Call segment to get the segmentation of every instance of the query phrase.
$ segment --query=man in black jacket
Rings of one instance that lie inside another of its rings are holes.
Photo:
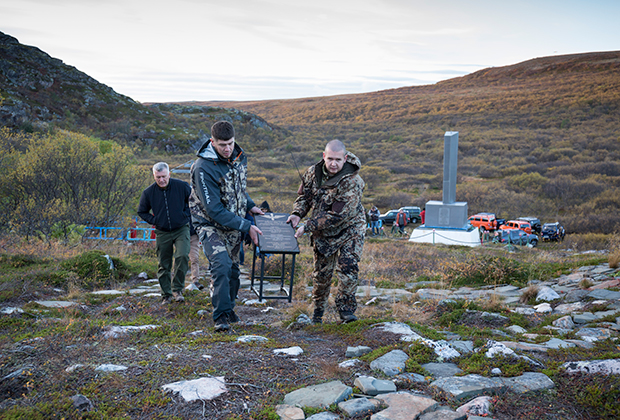
[[[176,179],[171,179],[168,165],[164,162],[159,162],[153,166],[153,173],[155,182],[144,190],[141,196],[137,214],[148,223],[156,227],[156,247],[158,259],[158,278],[162,292],[162,303],[168,303],[173,299],[177,302],[185,302],[182,293],[185,282],[185,276],[189,266],[190,236],[190,219],[189,198],[191,191],[190,185],[186,182]],[[175,271],[173,280],[171,276],[173,258]]]
[[[210,262],[213,281],[213,293],[212,300],[214,325],[216,333],[231,330],[231,324],[240,321],[234,310],[236,297],[240,286],[239,256],[243,234],[248,234],[254,244],[258,244],[258,235],[262,234],[259,228],[245,218],[246,213],[263,214],[246,192],[247,178],[247,158],[240,146],[235,141],[233,124],[226,121],[218,121],[211,127],[211,137],[200,149],[197,154],[198,158],[191,169],[192,193],[190,199],[190,206],[193,224],[200,238],[204,252]]]

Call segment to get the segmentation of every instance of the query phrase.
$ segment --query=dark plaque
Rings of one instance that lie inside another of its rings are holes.
[[[286,223],[289,214],[281,213],[268,213],[264,215],[254,215],[256,226],[262,231],[262,235],[258,235],[259,243],[259,248],[261,253],[300,253],[297,240],[294,236],[295,230],[291,225]]]

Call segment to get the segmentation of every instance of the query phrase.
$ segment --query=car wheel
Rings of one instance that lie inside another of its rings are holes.
[[[413,219],[412,217],[412,223],[418,223],[418,219],[414,217]]]
[[[537,240],[532,240],[528,246],[534,248],[532,247],[536,247],[538,242]]]

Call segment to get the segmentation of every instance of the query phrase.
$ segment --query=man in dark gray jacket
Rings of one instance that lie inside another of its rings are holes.
[[[168,165],[164,162],[159,162],[153,166],[153,174],[156,181],[145,189],[141,196],[137,214],[148,223],[156,227],[156,247],[158,259],[158,270],[157,274],[162,292],[162,303],[168,303],[173,299],[177,302],[185,302],[182,293],[189,264],[190,238],[190,231],[189,224],[190,220],[189,199],[191,189],[189,183],[176,179],[171,179]],[[173,258],[175,271],[173,280],[171,276]]]
[[[234,309],[235,301],[240,285],[239,255],[243,234],[248,234],[254,243],[258,245],[258,236],[262,232],[245,217],[248,210],[253,214],[263,214],[246,192],[247,160],[243,151],[235,142],[233,125],[226,121],[218,121],[211,127],[211,137],[197,153],[198,158],[191,169],[192,189],[190,204],[193,225],[202,243],[204,252],[210,262],[214,288],[212,299],[215,332],[230,330],[230,324],[239,321]]]

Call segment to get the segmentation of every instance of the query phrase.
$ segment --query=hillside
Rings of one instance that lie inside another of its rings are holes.
[[[366,178],[371,182],[366,196],[383,210],[411,203],[422,205],[430,199],[439,198],[442,178],[442,138],[445,131],[459,131],[459,183],[456,199],[469,202],[470,212],[493,211],[508,219],[531,213],[547,221],[561,220],[572,231],[614,232],[620,228],[620,219],[616,211],[620,203],[620,51],[539,58],[510,66],[485,69],[469,75],[426,86],[400,88],[366,94],[284,100],[241,102],[207,102],[199,104],[237,108],[254,113],[290,131],[289,148],[297,152],[304,165],[311,162],[326,141],[332,138],[341,138],[366,166]]]
[[[488,210],[508,219],[526,215],[537,216],[544,222],[562,221],[569,232],[610,233],[620,231],[620,83],[620,52],[613,51],[538,58],[509,66],[490,68],[432,85],[400,88],[364,94],[282,100],[239,102],[197,102],[177,104],[139,104],[34,47],[23,46],[14,38],[0,33],[0,124],[27,132],[66,129],[135,147],[149,163],[154,159],[149,153],[176,155],[183,161],[208,137],[212,122],[225,118],[236,124],[237,140],[249,154],[249,187],[254,197],[281,203],[282,211],[289,209],[299,182],[298,171],[318,160],[325,142],[338,137],[363,161],[362,174],[366,182],[364,205],[376,204],[382,211],[406,205],[424,205],[425,201],[441,198],[443,146],[444,131],[460,131],[458,201],[468,201],[470,213]]]
[[[16,39],[0,31],[0,125],[16,128],[26,132],[43,131],[59,128],[75,131],[105,139],[113,139],[122,144],[147,149],[179,153],[190,152],[199,147],[208,136],[210,125],[223,117],[236,123],[241,138],[248,136],[267,143],[282,135],[264,121],[246,112],[212,107],[161,105],[147,107],[101,83],[75,68],[66,64],[35,47],[23,45]]]

